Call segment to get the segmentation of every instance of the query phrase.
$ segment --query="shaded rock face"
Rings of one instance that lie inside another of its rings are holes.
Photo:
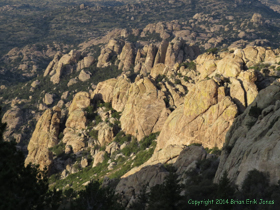
[[[22,110],[18,107],[16,106],[6,112],[3,116],[2,121],[3,123],[7,123],[6,129],[3,136],[4,138],[4,140],[8,140],[11,135],[15,138],[16,136],[12,133],[16,130],[18,130],[21,125],[23,120],[22,115],[23,115]],[[17,143],[21,142],[20,141],[20,137],[19,139],[16,138]]]
[[[132,175],[125,178],[121,179],[117,186],[115,190],[116,193],[124,195],[124,199],[126,200],[127,204],[131,198],[135,198],[137,196],[136,195],[140,194],[140,191],[143,187],[144,186],[148,184],[149,189],[150,188],[158,184],[162,184],[164,180],[164,179],[169,173],[164,167],[162,164],[156,164],[158,165],[148,166],[143,168],[138,172]]]
[[[221,155],[220,162],[214,181],[217,182],[221,178],[224,171],[228,171],[228,177],[237,185],[241,186],[249,171],[255,169],[269,174],[271,184],[276,184],[280,176],[279,165],[280,160],[279,157],[280,146],[279,141],[280,136],[279,132],[280,120],[280,87],[278,86],[272,85],[260,91],[260,92],[252,104],[247,108],[243,114],[236,118],[232,126],[229,130],[226,136],[226,141]]]
[[[143,186],[147,186],[147,190],[152,187],[158,184],[162,184],[165,178],[169,173],[163,165],[159,163],[154,165],[150,164],[143,167],[137,171],[133,171],[133,173],[127,174],[121,179],[116,188],[116,193],[123,195],[127,203],[132,199],[136,198],[140,193],[143,188]],[[195,163],[200,160],[204,160],[207,156],[207,152],[200,146],[191,146],[185,148],[179,153],[177,161],[173,164],[179,177],[183,181],[187,178],[184,174],[195,166]]]
[[[49,148],[55,146],[58,142],[59,127],[61,114],[61,111],[59,107],[54,107],[53,110],[49,109],[45,111],[43,115],[40,118],[33,133],[32,137],[28,145],[28,155],[25,161],[26,166],[29,163],[35,164],[39,164],[41,166],[39,167],[42,171],[46,167],[50,170],[52,163],[53,159],[52,154],[49,150]]]

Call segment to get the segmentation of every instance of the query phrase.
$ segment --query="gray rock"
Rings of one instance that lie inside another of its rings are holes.
[[[278,106],[280,98],[280,87],[272,85],[260,91],[253,103],[245,110],[245,112],[236,119],[228,132],[226,136],[226,141],[223,148],[219,166],[214,179],[215,183],[219,181],[225,171],[229,172],[227,177],[240,187],[248,172],[255,169],[269,174],[271,184],[277,184],[280,176],[279,165],[280,160],[279,156],[280,150],[280,146],[279,142],[280,136],[279,130],[280,122],[280,109],[274,109]]]

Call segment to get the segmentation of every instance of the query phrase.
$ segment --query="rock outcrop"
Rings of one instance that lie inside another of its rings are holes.
[[[31,163],[34,164],[38,164],[41,166],[39,167],[42,171],[46,166],[49,171],[51,168],[53,159],[51,150],[50,152],[48,148],[55,146],[58,142],[59,127],[61,114],[61,111],[59,107],[54,107],[51,111],[51,109],[46,110],[39,120],[34,131],[31,139],[28,145],[28,155],[25,161],[25,164]]]
[[[279,167],[279,156],[280,146],[279,141],[280,135],[278,129],[280,125],[280,87],[278,86],[272,85],[261,91],[260,92],[252,104],[248,106],[244,113],[237,117],[227,134],[221,157],[219,166],[214,181],[218,182],[224,171],[228,171],[228,178],[239,186],[241,186],[248,172],[254,169],[269,174],[271,184],[277,184],[280,176]]]
[[[69,108],[69,115],[66,122],[66,127],[63,132],[64,133],[63,142],[64,143],[66,143],[66,146],[71,146],[74,153],[78,152],[82,148],[85,146],[84,139],[80,134],[81,129],[85,129],[86,127],[86,121],[87,121],[84,110],[82,110],[90,105],[90,98],[89,93],[85,92],[80,92],[75,95],[75,96],[72,103]]]
[[[161,130],[164,123],[168,116],[170,112],[166,107],[164,100],[164,93],[158,90],[149,78],[146,77],[132,84],[128,92],[128,98],[121,116],[120,120],[123,131],[127,133],[137,137],[138,140],[140,140],[145,136],[147,136],[151,133],[157,132]]]

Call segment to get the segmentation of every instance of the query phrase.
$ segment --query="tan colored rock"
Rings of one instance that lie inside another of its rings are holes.
[[[135,83],[130,86],[129,93],[129,97],[124,108],[122,115],[120,119],[123,131],[128,134],[130,134],[137,137],[138,140],[142,139],[143,137],[155,132],[160,131],[162,126],[168,115],[168,111],[165,106],[163,99],[164,97],[164,93],[160,92],[149,79],[145,77],[146,78],[141,79]]]
[[[128,92],[130,88],[131,84],[129,80],[125,77],[119,77],[118,80],[115,85],[113,90],[112,103],[112,108],[118,111],[118,112],[122,112],[125,106],[128,99]],[[103,97],[107,98],[106,96]]]
[[[83,70],[82,69],[78,77],[80,81],[84,82],[85,81],[89,80],[91,76],[92,75],[88,72],[86,72]]]
[[[94,100],[101,99],[105,102],[111,102],[113,97],[113,93],[116,82],[117,84],[117,79],[113,78],[108,80],[107,80],[103,82],[99,82],[96,88],[91,96],[91,98],[96,99]]]
[[[238,78],[242,81],[245,92],[246,90],[246,94],[247,106],[248,106],[253,102],[258,94],[258,89],[255,83],[257,80],[257,76],[254,70],[250,69],[252,70],[246,70],[248,71],[241,72]]]
[[[221,74],[226,77],[237,77],[240,73],[242,71],[243,65],[243,61],[241,58],[237,57],[228,56],[217,62],[217,73]]]
[[[154,44],[150,44],[148,47],[147,52],[147,54],[144,65],[141,70],[141,72],[146,73],[150,73],[151,70],[153,66],[155,57],[157,52],[157,48]]]
[[[105,151],[109,154],[113,154],[114,152],[120,149],[118,144],[119,143],[113,142],[107,146],[106,147]]]
[[[171,40],[173,41],[169,43],[166,53],[165,64],[170,67],[173,67],[175,63],[182,63],[182,62],[184,58],[184,51],[181,49],[183,45],[183,42],[178,40]]]
[[[155,78],[159,75],[163,75],[165,73],[166,69],[165,64],[161,63],[157,63],[159,64],[155,64],[155,66],[151,69],[151,73],[150,75],[154,78]]]
[[[107,124],[104,122],[102,122],[98,124],[99,125],[94,128],[97,130],[98,130],[98,140],[100,145],[102,146],[106,146],[113,141],[114,136],[113,127],[111,127]]]
[[[67,87],[69,87],[77,83],[78,82],[76,78],[72,78],[72,80],[71,78],[67,84]]]
[[[192,143],[201,143],[205,147],[211,148],[216,146],[220,148],[222,147],[226,133],[238,112],[235,104],[231,101],[229,97],[218,96],[218,87],[213,80],[207,80],[199,83],[191,89],[185,98],[185,103],[173,111],[165,122],[157,142],[156,152],[153,154],[155,155],[157,151],[162,150],[170,145],[188,145]]]
[[[40,86],[40,81],[38,80],[34,80],[36,81],[32,82],[31,87],[36,88],[39,84]]]
[[[234,78],[230,78],[231,85],[230,88],[230,95],[235,104],[237,105],[238,109],[241,113],[244,112],[244,111],[247,106],[246,95],[245,97],[246,93],[244,90],[240,81]]]
[[[85,147],[84,138],[75,132],[75,130],[70,128],[66,128],[64,131],[64,136],[62,140],[66,145],[66,147],[70,146],[71,147],[73,152],[76,153],[80,151],[81,149]]]
[[[132,43],[126,42],[119,57],[120,62],[118,66],[118,69],[122,69],[123,71],[127,71],[131,69],[132,69],[134,62],[135,54],[134,49],[134,45],[133,47]]]
[[[52,159],[52,154],[49,150],[49,148],[55,146],[58,142],[59,127],[61,114],[61,111],[59,107],[54,107],[53,110],[49,109],[45,111],[43,115],[40,118],[36,125],[35,131],[33,132],[32,137],[28,145],[28,155],[25,161],[25,164],[31,163],[40,165],[40,170],[43,170],[45,166],[47,169],[51,169]]]
[[[94,157],[94,162],[92,166],[93,167],[95,167],[99,164],[97,163],[102,163],[104,161],[106,152],[105,151],[101,151],[97,153]]]
[[[66,123],[66,127],[76,129],[85,129],[86,127],[86,123],[87,119],[86,118],[85,113],[84,111],[80,109],[75,109],[77,110],[71,111],[71,113],[67,119]]]
[[[90,104],[90,98],[89,93],[85,92],[78,92],[75,96],[72,103],[71,102],[71,106],[69,108],[69,114],[77,109],[83,109],[89,106]]]
[[[54,99],[53,100],[54,95],[49,93],[46,93],[44,98],[43,101],[46,105],[51,105],[53,103]]]
[[[258,25],[263,25],[263,20],[262,15],[258,13],[254,13],[252,17],[251,22],[252,22]]]
[[[95,61],[95,58],[92,56],[86,56],[88,57],[84,57],[81,61],[78,62],[77,67],[77,71],[79,71],[85,68],[87,68],[91,66]]]
[[[160,45],[157,52],[154,63],[154,66],[159,63],[165,63],[165,60],[167,48],[169,43],[167,42],[169,41],[163,40]]]
[[[88,160],[85,158],[84,157],[81,161],[81,167],[84,168],[88,166]]]
[[[215,60],[207,60],[201,65],[197,66],[198,73],[199,71],[200,73],[200,78],[203,79],[210,75],[211,74],[215,71],[217,67],[216,62]]]

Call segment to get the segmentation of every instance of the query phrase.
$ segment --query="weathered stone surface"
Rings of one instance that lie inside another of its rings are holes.
[[[71,111],[71,113],[67,119],[66,123],[66,127],[76,129],[85,129],[86,127],[86,117],[84,111],[80,109],[76,109],[78,110]]]
[[[107,80],[103,82],[99,82],[96,88],[90,97],[96,100],[98,99],[102,99],[105,102],[111,102],[113,97],[113,93],[116,82],[117,84],[117,79],[114,78]]]
[[[16,130],[19,130],[19,128],[23,121],[23,113],[21,109],[19,107],[15,106],[14,106],[6,112],[3,116],[2,121],[3,123],[7,123],[6,129],[3,135],[4,139],[5,140],[9,140],[9,137],[11,137],[11,134],[14,138],[16,136],[12,133]],[[17,143],[19,143],[19,140],[21,139],[16,139]]]
[[[232,58],[234,57],[230,56],[227,56],[221,60],[217,62],[217,73],[224,75],[226,77],[236,77],[239,75],[243,68],[243,61],[241,58],[237,57]]]
[[[113,142],[107,146],[106,147],[105,151],[109,154],[111,154],[120,149],[118,143],[114,142]]]
[[[31,83],[31,87],[36,88],[40,83],[40,81],[39,80],[35,80],[35,81]]]
[[[163,100],[164,94],[156,88],[152,82],[146,77],[142,79],[131,85],[129,92],[129,97],[124,108],[122,115],[120,119],[122,128],[126,133],[137,137],[138,140],[140,140],[144,137],[152,133],[160,131],[162,126],[168,115],[168,111]]]
[[[40,165],[40,169],[43,170],[45,166],[49,169],[51,168],[52,160],[52,154],[49,150],[49,148],[54,146],[58,143],[58,139],[60,119],[61,111],[59,107],[54,107],[53,110],[49,109],[45,111],[43,115],[40,118],[33,133],[32,137],[28,145],[28,155],[25,161],[25,164],[31,163]]]
[[[230,98],[223,95],[219,97],[218,87],[213,80],[207,80],[199,83],[191,89],[185,98],[185,104],[180,106],[171,113],[165,123],[159,136],[156,151],[162,150],[169,145],[173,145],[176,141],[176,145],[187,145],[193,143],[201,143],[206,147],[211,148],[216,146],[221,148],[224,141],[225,135],[237,113],[237,108]]]
[[[97,166],[98,163],[102,163],[104,161],[106,152],[105,151],[101,151],[97,153],[94,157],[94,162],[92,166],[93,167]]]
[[[79,71],[85,68],[87,68],[91,66],[95,61],[95,58],[91,56],[86,56],[88,57],[84,57],[81,61],[78,62],[77,67],[77,71]]]
[[[106,146],[113,141],[114,134],[113,129],[113,127],[111,127],[107,124],[104,122],[102,122],[98,124],[95,128],[97,131],[98,129],[98,140],[100,145],[102,146]]]
[[[78,82],[76,78],[72,78],[72,80],[71,78],[67,84],[67,87],[69,87],[77,83]]]
[[[154,65],[158,64],[159,63],[165,63],[165,60],[167,48],[169,43],[167,42],[169,41],[163,40],[160,45],[158,50],[154,61]]]
[[[78,77],[80,81],[84,82],[85,81],[89,80],[91,76],[92,75],[88,72],[86,72],[83,70],[82,69]]]
[[[80,136],[76,133],[74,129],[69,128],[65,128],[67,129],[64,129],[64,136],[62,141],[64,142],[62,143],[66,143],[66,147],[69,146],[71,146],[73,152],[76,153],[80,151],[81,149],[85,147],[84,138]]]
[[[133,44],[128,42],[126,42],[119,57],[120,62],[118,66],[118,69],[122,69],[123,71],[127,71],[131,69],[132,69],[134,62],[135,55],[134,48]]]
[[[244,112],[244,111],[247,106],[246,95],[245,97],[246,92],[244,90],[240,81],[234,78],[230,78],[231,85],[230,88],[230,95],[235,104],[237,105],[238,109],[241,113]]]
[[[247,173],[252,170],[255,169],[269,174],[271,184],[276,184],[280,177],[279,166],[279,153],[280,149],[279,138],[280,138],[278,129],[280,125],[279,119],[280,113],[280,87],[272,85],[260,91],[253,103],[245,110],[245,112],[236,119],[227,134],[226,141],[221,157],[219,166],[214,181],[217,182],[221,178],[224,171],[228,171],[228,177],[236,184],[240,186],[246,177]]]
[[[46,93],[44,98],[43,101],[46,105],[51,105],[53,103],[54,99],[53,100],[54,95],[49,93]]]
[[[72,103],[71,102],[71,106],[69,108],[69,114],[77,109],[83,109],[89,106],[90,104],[90,98],[89,93],[85,92],[78,92],[75,96]]]
[[[197,69],[200,73],[200,78],[203,79],[205,78],[214,72],[217,68],[216,61],[214,60],[207,60],[202,64],[197,66]]]
[[[183,42],[179,40],[171,40],[173,41],[169,43],[166,53],[165,64],[170,67],[173,67],[175,63],[181,63],[183,61],[184,57],[184,51],[181,49],[183,45]]]
[[[166,69],[165,64],[161,63],[156,64],[151,70],[151,74],[150,75],[154,78],[155,78],[159,75],[163,75],[166,71]]]
[[[113,90],[112,101],[112,107],[119,112],[122,112],[128,99],[128,95],[131,84],[131,82],[125,77],[119,77],[117,82],[116,82]],[[105,96],[105,98],[109,98],[107,97]]]
[[[85,158],[84,157],[81,161],[81,167],[84,168],[88,166],[88,160]]]
[[[144,72],[149,73],[150,73],[151,70],[153,66],[155,57],[157,52],[157,48],[154,44],[150,44],[148,47],[146,59],[144,65]]]

